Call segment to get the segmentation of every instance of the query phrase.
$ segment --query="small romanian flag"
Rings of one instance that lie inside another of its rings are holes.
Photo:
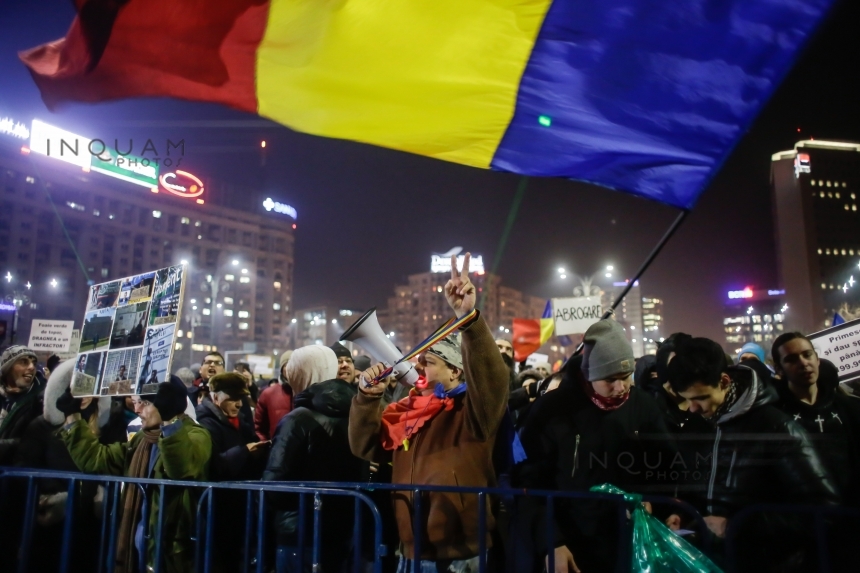
[[[535,352],[551,337],[554,330],[554,322],[552,318],[551,301],[547,301],[547,305],[544,311],[543,316],[539,319],[513,319],[513,339],[512,343],[514,350],[514,361],[519,362],[526,360],[528,356]]]
[[[588,182],[689,209],[745,132],[793,64],[799,52],[836,0],[713,0],[708,2],[607,0],[75,0],[78,14],[65,37],[21,53],[49,109],[63,101],[93,102],[132,97],[172,97],[223,104],[270,119],[301,132],[368,143],[466,165],[533,176],[563,177]]]

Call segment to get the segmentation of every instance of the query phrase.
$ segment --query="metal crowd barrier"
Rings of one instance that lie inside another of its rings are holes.
[[[5,556],[18,554],[17,573],[26,573],[32,549],[39,479],[68,480],[59,573],[68,573],[75,516],[76,483],[94,482],[105,487],[98,544],[97,573],[111,572],[116,555],[121,493],[124,487],[138,487],[143,495],[142,521],[148,525],[150,493],[159,490],[159,516],[155,530],[155,548],[152,568],[147,568],[147,551],[140,552],[138,572],[164,572],[163,524],[166,488],[187,488],[198,492],[195,536],[190,539],[195,545],[195,570],[201,573],[210,573],[215,565],[213,561],[215,491],[245,491],[245,525],[241,573],[268,573],[274,570],[274,547],[267,547],[267,493],[297,494],[299,515],[297,559],[300,569],[305,567],[305,550],[311,551],[312,572],[320,571],[321,556],[325,550],[322,533],[323,508],[326,498],[339,497],[352,498],[354,503],[353,544],[350,570],[354,573],[370,570],[382,573],[382,558],[395,550],[383,545],[383,525],[380,511],[370,496],[374,491],[409,492],[413,494],[413,531],[415,542],[415,555],[420,555],[423,541],[422,494],[426,492],[448,492],[477,496],[479,528],[479,573],[489,572],[486,515],[487,504],[496,499],[506,500],[531,498],[545,501],[546,540],[555,538],[554,506],[559,499],[602,500],[616,504],[618,520],[618,540],[617,563],[629,567],[632,526],[628,512],[630,505],[622,496],[585,492],[567,492],[517,489],[365,483],[199,482],[127,478],[63,472],[0,468],[0,501],[5,501],[9,483],[25,481],[26,489],[20,548],[2,547],[8,540],[0,538],[0,550]],[[647,495],[642,498],[656,506],[665,506],[693,521],[701,549],[709,553],[711,537],[702,518],[691,505],[673,498]],[[734,571],[734,537],[743,520],[759,508],[749,508],[730,521],[726,542],[729,570]],[[775,506],[782,511],[810,511],[816,515],[816,523],[820,525],[819,513],[840,509]],[[368,534],[373,534],[372,555],[368,557],[361,539]],[[311,530],[307,531],[305,515],[310,501],[313,505]],[[554,571],[554,554],[551,550],[547,556],[547,571]],[[372,528],[367,527],[366,514],[372,518]],[[417,563],[413,561],[411,571],[421,571]]]

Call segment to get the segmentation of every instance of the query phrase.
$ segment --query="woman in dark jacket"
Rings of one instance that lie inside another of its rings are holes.
[[[243,399],[248,393],[244,377],[236,373],[221,373],[209,379],[210,393],[196,408],[197,422],[209,431],[212,442],[212,452],[210,460],[210,474],[212,481],[259,480],[266,464],[269,442],[258,442],[251,421],[245,418],[241,411]],[[222,490],[213,493],[214,523],[214,546],[206,549],[214,552],[214,568],[216,572],[242,571],[242,556],[234,540],[243,538],[246,530],[246,492],[242,490]]]
[[[282,419],[278,426],[268,465],[263,477],[264,481],[334,481],[357,482],[364,477],[364,462],[351,454],[348,438],[348,419],[351,402],[356,393],[356,387],[337,378],[318,383],[310,382],[310,386],[295,397],[295,409]],[[323,498],[322,529],[322,571],[334,572],[343,570],[350,553],[353,522],[353,498],[343,496],[331,496]],[[278,573],[301,571],[297,561],[299,517],[297,496],[271,494],[272,505],[276,508],[276,527],[278,538]],[[305,569],[309,571],[309,562],[313,532],[310,511],[313,505],[312,500],[306,500],[308,511],[305,516]],[[292,355],[289,368],[298,367],[302,357],[300,348]],[[322,370],[336,372],[336,361],[331,351],[331,364]]]

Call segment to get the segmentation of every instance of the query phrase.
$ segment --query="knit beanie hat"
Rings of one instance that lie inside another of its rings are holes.
[[[294,350],[287,367],[287,377],[294,393],[297,394],[303,391],[313,384],[336,378],[338,368],[337,359],[333,350],[328,347],[317,345],[310,345]]]
[[[344,357],[348,358],[352,358],[352,355],[348,349],[339,342],[335,342],[330,348],[334,351],[336,358],[339,359]]]
[[[766,361],[765,353],[763,348],[757,344],[753,342],[749,342],[744,344],[741,349],[736,358],[736,362],[740,363],[741,356],[748,353],[753,354],[757,357],[760,362],[764,364]]]
[[[451,334],[438,342],[426,351],[437,356],[448,364],[462,370],[463,368],[463,361],[461,351],[461,343],[459,335],[455,334]]]
[[[163,421],[169,420],[185,412],[188,399],[187,389],[181,379],[175,375],[171,375],[168,382],[159,383],[157,393],[152,401],[159,413]]]
[[[586,332],[583,341],[584,346],[583,359],[581,369],[586,378],[590,382],[607,379],[616,374],[634,372],[635,362],[632,349],[626,338],[624,330],[619,323],[611,319],[602,319],[590,326]]]
[[[37,358],[34,352],[27,347],[22,345],[14,345],[6,349],[0,356],[0,378],[4,377],[9,371],[14,363],[20,358],[28,356],[36,360]]]

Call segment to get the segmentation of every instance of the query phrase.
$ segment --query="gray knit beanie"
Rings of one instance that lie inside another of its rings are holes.
[[[37,358],[34,352],[27,347],[22,345],[14,345],[6,349],[0,356],[0,375],[5,376],[9,371],[17,360],[23,357],[30,357],[35,361]]]
[[[635,362],[632,349],[626,338],[624,330],[619,323],[611,319],[602,319],[589,327],[583,339],[584,347],[583,359],[581,368],[584,375],[589,382],[607,379],[611,376],[623,373],[634,372]]]

